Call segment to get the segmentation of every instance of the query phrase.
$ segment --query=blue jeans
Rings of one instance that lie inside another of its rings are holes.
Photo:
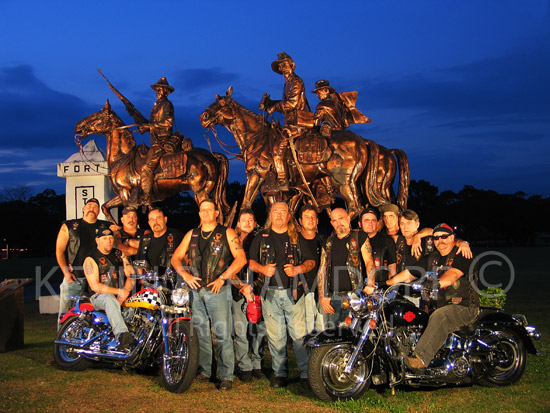
[[[217,342],[218,368],[218,372],[220,380],[233,380],[234,366],[234,355],[232,334],[233,324],[231,309],[232,304],[231,285],[224,285],[218,294],[213,294],[204,287],[197,290],[192,290],[191,300],[192,316],[192,321],[194,332],[198,334],[200,352],[199,355],[199,364],[202,370],[202,374],[212,377],[212,341],[210,323],[212,323]]]
[[[245,300],[243,296],[239,301],[232,300],[232,310],[234,326],[234,348],[237,365],[241,371],[252,371],[252,362],[248,354],[249,348],[249,342],[247,337],[248,323],[248,319],[246,315],[242,310],[242,306]]]
[[[272,356],[272,366],[275,377],[288,377],[287,329],[293,344],[297,363],[300,370],[300,378],[307,378],[308,351],[305,341],[306,332],[305,323],[305,300],[303,296],[295,305],[291,297],[291,289],[268,289],[262,299],[262,310],[265,322],[267,333],[269,349]]]
[[[254,324],[249,324],[249,329],[251,337],[251,355],[252,369],[256,370],[262,368],[262,362],[264,354],[264,339],[267,335],[265,323],[263,319]]]
[[[326,315],[319,310],[319,306],[315,299],[315,294],[312,292],[305,295],[305,307],[306,329],[307,334],[310,335],[316,332],[322,332],[325,328],[325,319]]]
[[[62,314],[64,314],[69,310],[68,306],[70,301],[71,301],[68,296],[70,295],[75,296],[80,294],[82,286],[80,282],[76,281],[71,283],[66,283],[68,282],[64,279],[60,286],[59,305],[58,317],[57,330],[61,327],[59,323]]]
[[[104,294],[96,293],[89,299],[96,310],[104,310],[106,314],[114,334],[117,338],[121,333],[128,332],[128,330],[121,313],[121,306],[114,294]]]
[[[344,322],[349,313],[349,310],[344,310],[342,307],[342,300],[346,297],[343,297],[335,293],[331,297],[331,305],[335,311],[333,314],[326,314],[327,319],[326,326],[327,328],[339,326],[342,322]]]

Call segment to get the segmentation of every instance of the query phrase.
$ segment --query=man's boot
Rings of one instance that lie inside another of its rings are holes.
[[[288,191],[289,189],[288,180],[284,163],[284,156],[275,155],[273,156],[275,169],[277,174],[277,180],[278,186],[280,191]]]

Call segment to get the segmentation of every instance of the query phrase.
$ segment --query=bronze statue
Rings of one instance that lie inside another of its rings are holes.
[[[100,74],[107,82],[110,88],[121,100],[124,104],[128,112],[134,119],[141,134],[149,130],[151,144],[140,173],[141,183],[141,188],[143,192],[143,199],[146,205],[151,206],[152,198],[151,194],[153,183],[153,179],[154,171],[158,165],[161,156],[167,153],[172,153],[183,150],[181,146],[183,137],[180,133],[173,134],[174,116],[174,109],[172,103],[168,100],[167,96],[174,91],[174,87],[170,86],[166,78],[162,77],[154,84],[150,86],[156,93],[157,100],[152,108],[149,121],[142,115],[127,98],[123,96],[105,76],[100,69],[97,69]],[[137,196],[138,190],[131,195]]]
[[[350,131],[333,131],[329,140],[317,133],[308,134],[296,140],[297,157],[307,182],[314,183],[326,176],[330,178],[331,185],[336,188],[346,203],[348,211],[353,218],[362,210],[362,201],[369,202],[375,206],[385,203],[391,202],[392,190],[386,176],[395,177],[396,165],[391,152],[371,141],[367,141]],[[207,128],[212,128],[216,125],[225,126],[233,135],[242,152],[247,180],[242,208],[249,208],[261,189],[264,196],[269,194],[265,188],[273,178],[271,168],[274,142],[281,138],[283,128],[266,120],[263,116],[254,113],[236,102],[232,98],[232,86],[224,96],[216,95],[216,101],[201,114],[202,125]],[[288,194],[292,199],[275,199],[271,197],[270,201],[279,200],[289,201],[293,212],[302,194],[309,195],[309,190],[305,188],[306,184],[297,179],[297,169],[293,160],[285,159],[291,170],[291,185],[295,193]],[[406,204],[409,171],[405,156],[400,162],[401,175],[399,190],[399,199]],[[360,184],[363,193],[358,192],[357,186],[358,180]],[[386,170],[385,161],[394,172]],[[279,190],[276,196],[283,195]]]
[[[129,207],[135,207],[151,202],[160,201],[181,191],[192,190],[197,203],[211,196],[224,214],[228,213],[229,207],[226,201],[225,192],[227,183],[228,159],[223,154],[215,153],[199,148],[183,151],[174,148],[173,153],[162,155],[159,160],[159,167],[154,170],[154,179],[152,183],[150,198],[146,200],[139,196],[140,179],[142,168],[147,160],[148,147],[144,144],[137,146],[132,134],[124,123],[112,109],[108,100],[104,108],[80,121],[75,127],[77,135],[84,139],[91,134],[97,134],[104,135],[107,139],[107,159],[110,170],[110,177],[113,188],[118,195],[102,205],[102,211],[110,221],[115,222],[109,209],[120,206]]]
[[[285,165],[285,154],[288,142],[287,139],[291,139],[304,132],[303,126],[313,126],[309,124],[303,125],[303,117],[311,119],[310,109],[306,98],[304,82],[295,72],[295,64],[291,57],[285,52],[280,52],[278,58],[271,65],[273,71],[284,76],[285,82],[282,100],[275,101],[271,100],[268,94],[264,94],[259,108],[266,111],[269,115],[275,111],[283,113],[285,122],[285,133],[275,135],[276,142],[273,146],[273,160],[277,175],[280,190],[288,190],[288,184],[287,173]]]

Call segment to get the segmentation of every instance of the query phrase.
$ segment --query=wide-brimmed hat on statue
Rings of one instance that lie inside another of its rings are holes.
[[[161,77],[155,84],[151,85],[151,87],[153,90],[157,90],[159,88],[163,88],[167,90],[171,93],[175,90],[172,86],[170,86],[166,78],[165,77]]]
[[[290,64],[293,70],[295,69],[295,64],[291,57],[285,52],[280,52],[282,53],[278,53],[278,59],[272,62],[271,65],[273,71],[279,74],[283,74],[282,73],[279,69],[279,64],[283,62],[284,61],[288,61]]]
[[[329,89],[330,93],[334,93],[336,92],[334,88],[330,86],[329,82],[330,81],[322,79],[324,80],[319,80],[316,82],[315,83],[315,89],[311,92],[313,93],[317,93],[318,90],[325,88]]]

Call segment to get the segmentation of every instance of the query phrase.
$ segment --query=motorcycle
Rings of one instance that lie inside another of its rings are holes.
[[[308,345],[311,349],[308,367],[308,376],[311,389],[320,400],[328,401],[356,399],[362,396],[372,384],[377,386],[388,385],[395,392],[394,388],[399,385],[418,386],[442,386],[450,384],[474,383],[491,387],[508,385],[520,380],[526,366],[527,353],[538,354],[532,339],[540,340],[540,334],[535,327],[528,326],[526,317],[520,314],[510,315],[495,308],[482,307],[474,323],[450,334],[445,343],[427,367],[421,372],[414,372],[405,367],[404,356],[410,356],[428,322],[430,314],[425,308],[425,304],[438,299],[437,272],[429,272],[425,275],[429,283],[396,284],[386,290],[378,289],[368,296],[360,290],[350,293],[342,304],[352,312],[346,320],[346,325],[327,329],[309,340]],[[421,296],[419,308],[397,291],[405,285]]]
[[[176,286],[177,274],[168,269],[162,276],[152,271],[132,277],[142,281],[144,288],[128,298],[121,306],[122,315],[127,326],[135,341],[128,349],[120,348],[105,312],[96,310],[86,296],[72,296],[76,304],[60,320],[61,327],[54,343],[54,358],[57,365],[63,370],[78,371],[86,369],[94,361],[108,362],[115,365],[147,372],[155,371],[160,367],[163,385],[169,392],[180,393],[185,392],[191,384],[198,370],[199,350],[198,337],[192,332],[189,303],[189,290],[185,288],[171,288]],[[144,262],[134,262],[134,266],[145,268]]]

